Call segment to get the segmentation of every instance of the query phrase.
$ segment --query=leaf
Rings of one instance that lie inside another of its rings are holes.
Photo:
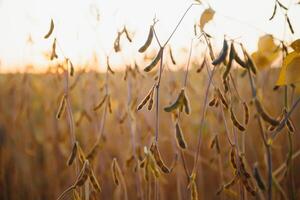
[[[45,39],[49,38],[52,33],[54,29],[54,24],[53,19],[51,19],[50,28],[48,32],[44,37],[44,39]]]
[[[300,82],[300,53],[294,51],[290,53],[289,53],[284,60],[283,63],[276,85],[288,85],[294,83]]]
[[[203,30],[204,26],[210,21],[213,19],[215,12],[212,8],[209,8],[205,10],[201,16],[200,21],[200,27],[203,32]]]
[[[268,67],[278,58],[280,49],[277,46],[274,41],[274,37],[270,34],[267,34],[259,38],[258,45],[258,50],[251,55],[251,57],[253,60],[256,66],[260,69],[266,68]]]
[[[292,43],[290,46],[297,52],[300,53],[300,39],[298,39],[293,42]]]

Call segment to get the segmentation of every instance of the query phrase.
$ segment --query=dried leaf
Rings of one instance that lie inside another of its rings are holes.
[[[210,21],[213,19],[215,12],[212,8],[207,8],[202,14],[200,20],[200,29],[203,31],[204,26]]]

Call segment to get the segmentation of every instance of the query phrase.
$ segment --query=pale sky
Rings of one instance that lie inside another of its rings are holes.
[[[26,65],[31,64],[38,68],[42,68],[50,62],[44,57],[45,52],[50,51],[53,37],[57,38],[59,45],[57,55],[69,57],[76,66],[87,62],[97,55],[101,64],[104,64],[105,55],[110,55],[116,64],[129,62],[132,58],[141,56],[137,51],[146,39],[150,25],[154,16],[159,19],[156,28],[159,38],[163,41],[167,38],[188,6],[194,1],[190,0],[0,0],[0,71],[9,71],[22,70]],[[300,5],[294,5],[298,0],[279,0],[290,9],[288,13],[295,30],[295,34],[291,35],[288,29],[284,30],[284,16],[279,7],[273,22],[267,19],[272,15],[274,0],[205,0],[202,5],[193,7],[187,15],[179,29],[170,43],[175,51],[175,55],[179,55],[179,49],[189,46],[191,38],[193,38],[193,23],[198,22],[203,11],[209,4],[216,12],[214,19],[204,29],[215,38],[214,45],[221,46],[224,34],[231,38],[235,38],[244,43],[250,51],[255,51],[258,37],[266,33],[274,33],[275,37],[291,41],[300,37]],[[134,32],[133,44],[126,41],[122,41],[123,53],[115,54],[112,50],[117,30],[121,29],[125,24],[130,31]],[[51,17],[55,24],[54,34],[47,41],[43,37],[49,28]],[[29,35],[34,43],[28,44]],[[96,20],[99,12],[99,22]],[[154,43],[153,48],[158,46]]]

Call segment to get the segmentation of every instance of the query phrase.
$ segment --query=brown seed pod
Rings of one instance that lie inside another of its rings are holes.
[[[173,56],[172,50],[170,46],[169,48],[169,52],[171,60],[173,65],[176,65],[176,62]]]
[[[108,96],[109,95],[105,95],[101,101],[97,106],[95,106],[93,110],[95,111],[101,108],[105,101]]]
[[[229,74],[231,69],[233,60],[235,56],[235,52],[233,43],[231,43],[229,55],[229,60],[226,66],[226,68],[223,74],[223,80],[225,80]]]
[[[112,108],[110,95],[108,95],[108,100],[107,98],[108,103],[107,106],[108,104],[108,108],[110,115],[112,112]]]
[[[137,107],[137,110],[141,110],[146,104],[150,99],[151,102],[151,98],[153,100],[153,94],[154,92],[155,84],[154,84],[151,89],[150,89],[148,93],[145,97]],[[149,107],[152,108],[152,105],[149,106],[149,104],[154,104],[152,103],[154,102],[150,103],[149,101],[148,108],[148,110],[152,110],[150,109],[149,108]]]
[[[151,63],[146,67],[144,69],[145,72],[149,72],[155,67],[162,57],[163,55],[163,48],[160,48],[160,49],[157,55]]]
[[[267,122],[273,126],[275,126],[279,125],[279,121],[278,121],[273,118],[263,109],[262,105],[258,99],[256,97],[255,99],[255,105],[258,113],[262,118],[263,120]]]
[[[88,160],[85,160],[82,168],[79,174],[75,183],[75,186],[78,187],[82,186],[84,184],[88,177],[90,173],[90,165]]]
[[[232,147],[231,149],[230,158],[230,162],[234,170],[237,170],[236,159],[236,154],[235,147]]]
[[[118,32],[117,36],[114,42],[114,49],[116,53],[120,51],[121,51],[120,44],[120,40],[121,34],[122,33]]]
[[[242,67],[246,69],[248,68],[247,62],[246,64],[242,59],[241,59],[237,53],[235,53],[235,55],[234,60]]]
[[[182,149],[186,149],[187,147],[186,140],[185,142],[184,136],[178,122],[177,122],[175,126],[175,131],[176,139],[178,146]]]
[[[190,114],[191,110],[190,106],[190,102],[186,94],[184,93],[183,105],[184,105],[185,112],[188,116]]]
[[[225,109],[228,109],[228,105],[226,100],[222,93],[221,93],[220,89],[215,90],[217,91],[217,94],[223,105]]]
[[[66,95],[63,95],[62,99],[61,99],[60,103],[56,116],[57,119],[60,119],[65,110],[66,104]]]
[[[116,73],[112,70],[112,69],[110,65],[109,58],[109,56],[106,57],[107,61],[107,70],[112,74]]]
[[[229,90],[229,86],[228,79],[223,79],[222,84],[223,82],[224,89],[224,93],[227,93]]]
[[[46,39],[50,37],[53,32],[54,28],[54,23],[53,19],[51,19],[50,26],[48,33],[44,36],[44,39]]]
[[[152,109],[154,101],[153,96],[154,98],[154,91],[153,89],[150,96],[150,100],[148,104],[148,110],[150,111]]]
[[[219,55],[216,59],[214,59],[212,63],[213,65],[217,65],[223,62],[226,58],[228,51],[228,44],[226,40],[224,38],[223,45],[222,49]]]
[[[249,109],[247,103],[245,102],[243,102],[244,116],[244,121],[245,125],[247,125],[249,121],[250,115]]]
[[[167,112],[171,112],[183,106],[184,104],[185,98],[184,89],[182,89],[180,93],[174,103],[164,108],[165,111]]]
[[[215,96],[209,103],[208,105],[212,107],[216,105],[217,99]]]
[[[128,31],[126,28],[126,26],[124,26],[123,32],[125,33],[126,37],[129,42],[132,42],[132,40]]]
[[[73,64],[70,59],[68,59],[68,63],[70,68],[70,76],[74,76],[74,70],[75,72]]]
[[[139,48],[141,49],[137,50],[141,53],[145,52],[150,45],[152,41],[154,33],[153,26],[154,25],[151,25],[149,31],[147,39],[143,46]]]
[[[235,127],[236,127],[241,131],[245,131],[246,130],[236,118],[236,117],[233,112],[233,110],[231,107],[230,111],[231,115],[231,119]]]
[[[77,154],[78,142],[76,141],[73,146],[72,149],[71,153],[68,159],[67,164],[69,167],[71,165],[76,157]]]
[[[50,60],[52,60],[59,57],[58,56],[56,53],[56,38],[54,38],[52,45],[52,51],[50,56]]]
[[[286,15],[286,19],[290,30],[292,34],[294,34],[294,30],[290,20],[287,14]]]
[[[239,158],[240,169],[239,169],[243,176],[247,179],[249,179],[251,177],[249,173],[247,171],[245,167],[245,164],[242,156],[238,156]]]
[[[253,173],[253,175],[259,188],[263,191],[265,191],[266,187],[265,188],[265,184],[261,175],[258,169],[257,162],[254,166]]]
[[[116,160],[116,158],[114,158],[112,163],[112,167],[111,168],[114,182],[116,186],[118,186],[120,182],[119,181],[119,177],[118,164]]]
[[[89,176],[90,181],[92,185],[92,186],[94,189],[95,190],[98,192],[101,192],[101,188],[99,183],[93,171],[94,170],[91,170]]]
[[[277,2],[275,2],[275,3],[272,15],[269,19],[271,21],[275,16],[277,9]]]
[[[245,59],[246,57],[246,62],[247,68],[251,68],[250,69],[254,75],[255,74],[257,73],[256,67],[254,63],[254,62],[251,57],[246,50],[242,44],[241,45],[243,52]]]
[[[206,59],[204,58],[200,66],[196,71],[196,73],[200,73],[203,69],[206,64]]]
[[[161,170],[162,172],[166,173],[170,173],[170,172],[169,168],[165,165],[161,157],[161,155],[158,148],[157,144],[154,142],[153,142],[150,148],[150,150],[154,158],[156,163]]]

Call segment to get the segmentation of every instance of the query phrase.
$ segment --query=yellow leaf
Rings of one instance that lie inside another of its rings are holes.
[[[290,46],[296,51],[299,53],[300,53],[300,39],[298,39],[293,42],[292,43]]]
[[[271,64],[271,63],[268,57],[266,56],[262,53],[258,52],[254,52],[251,56],[254,62],[257,67],[257,68],[261,69],[269,67]]]
[[[284,60],[283,63],[276,85],[286,85],[294,83],[300,82],[300,53],[299,53],[295,51],[290,53],[289,53]]]
[[[212,8],[209,8],[205,10],[201,16],[200,21],[200,27],[202,31],[204,27],[209,21],[211,21],[213,19],[215,12]]]
[[[275,44],[273,36],[271,34],[267,34],[259,38],[258,45],[258,51],[262,52],[266,52],[271,53],[275,52],[277,48],[277,45]]]
[[[258,68],[261,69],[266,68],[271,66],[272,62],[273,62],[278,58],[280,50],[275,43],[274,40],[273,36],[271,34],[267,34],[259,38],[258,45],[258,50],[251,55],[251,56],[255,63]]]

